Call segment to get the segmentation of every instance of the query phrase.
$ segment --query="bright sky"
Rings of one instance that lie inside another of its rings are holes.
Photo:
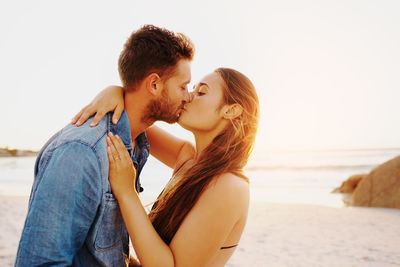
[[[365,0],[309,1],[288,0],[278,1],[177,1],[25,1],[3,1],[0,5],[0,70],[1,74],[0,111],[3,116],[0,137],[0,147],[39,149],[51,135],[67,124],[76,112],[93,98],[98,91],[110,84],[120,84],[117,69],[117,59],[124,43],[130,33],[144,24],[152,24],[187,34],[196,45],[197,51],[192,67],[193,83],[219,66],[232,67],[246,74],[254,83],[259,92],[262,113],[256,150],[273,149],[322,149],[400,147],[400,0],[372,1]],[[189,136],[175,126],[167,128],[180,135]]]

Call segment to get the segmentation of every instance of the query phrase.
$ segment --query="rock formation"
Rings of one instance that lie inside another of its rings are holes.
[[[341,184],[341,186],[333,190],[332,193],[353,193],[359,183],[366,175],[367,174],[357,174],[350,177]]]
[[[368,175],[353,175],[347,180],[343,182],[341,186],[332,192],[348,193],[352,193],[350,205],[357,206],[378,207],[395,208],[400,209],[400,156],[397,157],[382,164],[375,168]],[[351,191],[353,187],[355,191]]]

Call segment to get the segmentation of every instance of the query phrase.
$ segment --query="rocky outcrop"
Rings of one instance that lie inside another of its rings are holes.
[[[354,191],[357,187],[359,183],[366,175],[367,174],[358,174],[350,177],[341,184],[341,186],[333,190],[332,193],[353,193]]]
[[[39,153],[37,151],[27,150],[10,149],[6,147],[7,148],[0,148],[0,157],[18,157],[31,156],[35,156]]]
[[[400,156],[399,156],[380,165],[374,169],[367,175],[355,175],[350,177],[349,179],[342,183],[341,187],[334,190],[334,192],[347,193],[352,193],[350,205],[356,206],[377,207],[395,208],[400,210]],[[352,187],[355,190],[352,192]]]

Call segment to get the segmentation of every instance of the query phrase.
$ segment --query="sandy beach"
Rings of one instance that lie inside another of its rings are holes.
[[[29,197],[0,196],[0,266],[13,266],[20,236],[23,226],[26,214]]]
[[[252,201],[250,208],[246,229],[239,246],[227,266],[233,267],[240,266],[389,266],[400,266],[400,210],[376,208],[337,208],[315,205],[279,204]],[[17,247],[27,208],[28,197],[11,197],[0,196],[0,266],[13,266]]]

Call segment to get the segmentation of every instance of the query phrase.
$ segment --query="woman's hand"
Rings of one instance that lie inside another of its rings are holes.
[[[127,194],[134,192],[136,193],[135,187],[136,177],[136,170],[131,159],[129,154],[124,144],[118,135],[114,135],[110,132],[106,138],[107,144],[107,152],[109,160],[109,180],[111,187],[113,193],[117,200]]]
[[[124,109],[123,88],[118,86],[109,86],[100,92],[93,100],[90,104],[86,106],[72,119],[71,123],[77,126],[81,126],[88,118],[95,114],[95,116],[90,126],[92,127],[96,126],[107,113],[112,111],[114,112],[112,122],[116,125]]]

